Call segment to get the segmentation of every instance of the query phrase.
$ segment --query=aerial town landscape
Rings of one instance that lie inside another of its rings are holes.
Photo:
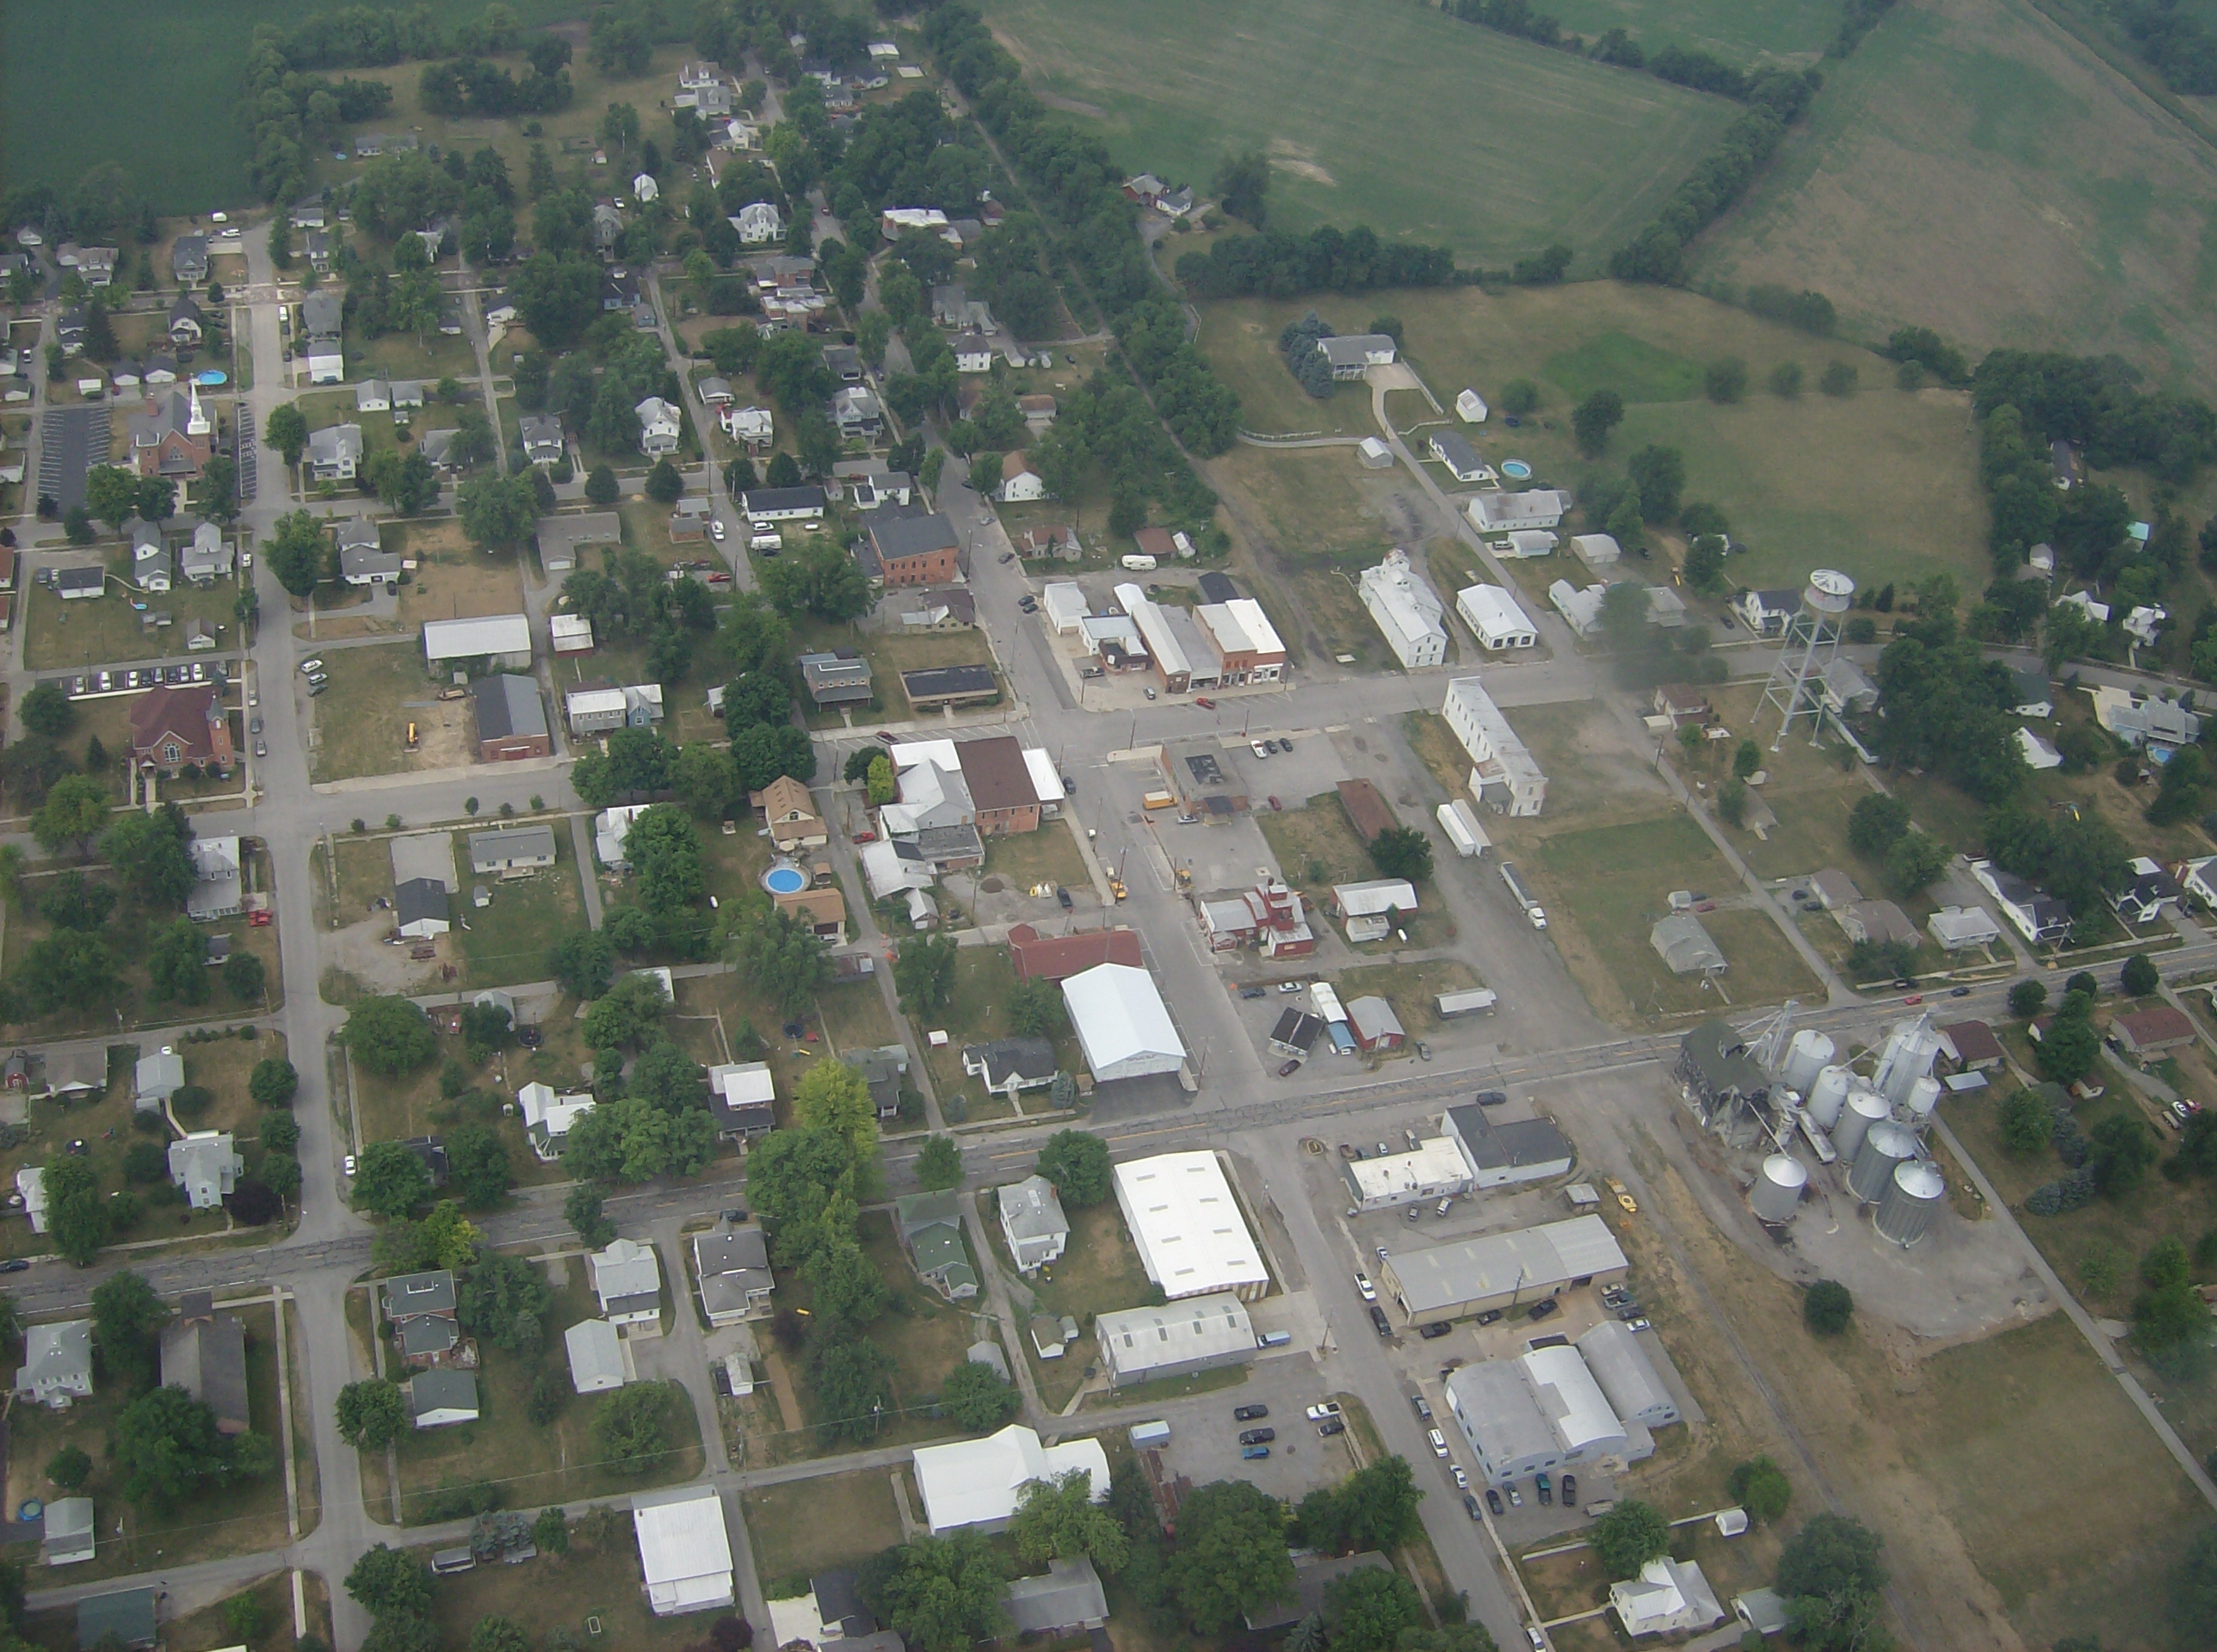
[[[2217,1647],[2217,4],[2211,0],[605,0],[15,1],[0,24],[0,1652],[1598,1652],[1615,1648],[2179,1652]]]

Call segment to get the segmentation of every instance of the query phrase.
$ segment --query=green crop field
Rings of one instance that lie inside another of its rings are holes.
[[[1203,304],[1200,344],[1242,398],[1242,424],[1258,432],[1375,433],[1368,386],[1345,384],[1322,403],[1306,396],[1281,363],[1275,343],[1280,328],[1312,305],[1341,332],[1357,330],[1380,311],[1401,318],[1405,354],[1444,405],[1467,385],[1497,403],[1508,379],[1529,376],[1543,393],[1540,414],[1513,431],[1498,416],[1484,426],[1460,427],[1489,462],[1521,458],[1543,479],[1582,491],[1649,442],[1680,448],[1688,464],[1687,497],[1720,503],[1751,554],[1733,559],[1730,576],[1741,584],[1792,583],[1814,565],[1837,565],[1868,585],[1916,579],[1935,566],[1950,568],[1967,590],[1986,577],[1985,514],[1975,477],[1976,444],[1964,396],[1935,388],[1908,394],[1895,387],[1892,364],[1850,344],[1817,339],[1689,293],[1598,281],[1494,294],[1467,288]],[[1259,502],[1257,521],[1275,548],[1300,558],[1339,551],[1338,561],[1361,560],[1403,539],[1386,506],[1405,476],[1360,471],[1349,448],[1270,450],[1244,447],[1215,464],[1215,473]],[[1598,464],[1578,455],[1567,429],[1569,407],[1596,389],[1615,389],[1627,402],[1627,417]],[[1833,359],[1857,368],[1860,393],[1836,400],[1809,389],[1787,401],[1763,388],[1773,367],[1797,361],[1810,385]],[[1746,362],[1752,386],[1742,404],[1718,407],[1702,398],[1703,366],[1726,355]],[[1391,414],[1404,427],[1433,417],[1416,397],[1396,396]]]
[[[2217,379],[2217,153],[2024,0],[1969,0],[1943,8],[1898,5],[1849,61],[1825,65],[1828,87],[1742,207],[1705,241],[1700,276],[1734,283],[1782,280],[1827,292],[1857,330],[1875,336],[1904,322],[1932,325],[1974,351],[2006,345],[2121,354],[2149,372],[2152,381],[2207,394]]]
[[[1642,225],[1738,111],[1730,104],[1386,0],[1220,0],[1204,8],[1180,0],[991,0],[987,15],[1041,96],[1101,133],[1123,165],[1205,187],[1226,154],[1260,147],[1273,157],[1271,220],[1293,228],[1368,222],[1384,236],[1448,244],[1464,257],[1499,263],[1559,239],[1575,247],[1584,268]]]
[[[146,0],[11,0],[0,12],[0,188],[43,181],[64,191],[93,165],[114,161],[132,176],[161,211],[183,214],[247,201],[248,132],[238,112],[247,48],[254,28],[267,22],[290,27],[311,9],[281,0],[197,0],[183,7]],[[583,0],[509,0],[528,27],[583,12]],[[437,11],[448,27],[480,13],[485,0],[445,0]],[[375,5],[398,5],[403,0],[368,0]]]
[[[1557,17],[1565,29],[1591,38],[1612,28],[1621,28],[1651,52],[1664,46],[1704,50],[1736,63],[1815,61],[1831,40],[1840,22],[1842,6],[1823,0],[1540,0],[1534,9]]]

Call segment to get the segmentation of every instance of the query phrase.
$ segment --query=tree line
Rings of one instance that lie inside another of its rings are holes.
[[[1452,251],[1448,248],[1381,241],[1368,225],[1344,231],[1325,225],[1301,237],[1281,229],[1224,239],[1207,250],[1183,254],[1175,268],[1178,280],[1202,299],[1261,294],[1279,299],[1316,291],[1353,293],[1380,287],[1418,287],[1449,285],[1458,278]]]

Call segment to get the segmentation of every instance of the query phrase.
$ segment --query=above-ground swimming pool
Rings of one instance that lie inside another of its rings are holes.
[[[1504,476],[1513,479],[1528,479],[1533,473],[1530,465],[1523,461],[1513,459],[1503,461],[1501,470]]]
[[[763,873],[761,879],[763,888],[775,895],[799,893],[809,886],[809,878],[800,868],[789,863],[782,863],[773,866]]]
[[[196,382],[204,386],[217,386],[227,383],[227,376],[223,371],[210,369],[202,372],[195,375]]]

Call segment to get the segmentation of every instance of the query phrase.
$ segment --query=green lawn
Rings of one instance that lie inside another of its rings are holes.
[[[983,1217],[1004,1273],[1023,1284],[1012,1289],[1018,1315],[1022,1315],[1023,1290],[1028,1288],[1035,1312],[1076,1318],[1084,1334],[1077,1347],[1057,1360],[1042,1360],[1021,1325],[1017,1335],[1046,1404],[1057,1411],[1081,1384],[1090,1356],[1093,1322],[1099,1314],[1143,1305],[1159,1298],[1159,1290],[1147,1278],[1113,1198],[1084,1208],[1065,1207],[1071,1231],[1064,1257],[1028,1276],[1016,1274],[1000,1233],[996,1195],[988,1188],[980,1196]]]
[[[1206,188],[1220,158],[1257,146],[1272,157],[1270,223],[1300,231],[1320,223],[1373,225],[1382,237],[1451,244],[1463,256],[1498,265],[1558,239],[1572,243],[1587,264],[1637,231],[1737,113],[1731,104],[1386,0],[1300,0],[1273,5],[1249,0],[1202,9],[1158,0],[1105,7],[1070,0],[996,0],[987,12],[1037,89],[1107,142],[1121,165]]]
[[[782,1598],[786,1582],[799,1584],[791,1593],[806,1593],[806,1579],[837,1567],[850,1566],[902,1541],[902,1530],[892,1478],[901,1470],[878,1468],[741,1492],[740,1501],[754,1554],[756,1569],[768,1598]]]
[[[713,1618],[707,1614],[665,1618],[652,1615],[645,1598],[641,1563],[630,1519],[621,1510],[603,1509],[573,1523],[571,1550],[561,1557],[544,1554],[522,1565],[482,1564],[466,1573],[435,1580],[431,1612],[441,1646],[464,1646],[479,1621],[497,1614],[525,1626],[534,1644],[638,1649],[639,1652],[670,1652],[701,1639]]]
[[[567,1327],[600,1313],[579,1258],[561,1264],[565,1279],[545,1317],[546,1347],[537,1356],[512,1354],[481,1341],[478,1383],[481,1415],[479,1421],[404,1433],[398,1448],[405,1517],[411,1522],[436,1517],[419,1512],[427,1498],[443,1488],[489,1481],[503,1488],[509,1507],[527,1507],[686,1482],[700,1474],[703,1457],[699,1425],[682,1385],[669,1383],[668,1457],[645,1474],[632,1477],[604,1465],[592,1420],[605,1396],[577,1396],[571,1389],[561,1335]],[[566,1401],[553,1424],[532,1424],[524,1409],[540,1372],[550,1372]],[[666,1288],[672,1258],[662,1258]]]
[[[2191,125],[2178,120],[2027,0],[1990,0],[1973,8],[1896,7],[1850,59],[1824,65],[1827,88],[1740,207],[1702,242],[1695,275],[1733,285],[1778,280],[1826,292],[1856,333],[1876,337],[1905,323],[1932,326],[1978,356],[1994,346],[2125,356],[2159,385],[2207,394],[2217,379],[2217,317],[2207,304],[2211,198],[2217,194],[2217,157]]]
[[[1019,891],[1046,883],[1076,888],[1090,882],[1084,863],[1068,828],[1059,820],[1043,820],[1036,832],[998,835],[986,838],[985,875],[999,877]]]
[[[18,594],[19,623],[25,632],[24,663],[32,670],[96,667],[187,655],[184,624],[196,618],[218,629],[218,651],[234,651],[238,646],[234,607],[239,592],[234,585],[221,582],[205,590],[181,583],[168,593],[140,595],[113,578],[101,597],[65,602],[46,588],[30,583]],[[90,552],[106,563],[112,576],[128,565],[125,553],[109,546]],[[169,626],[152,626],[145,622],[157,613],[170,615]],[[144,614],[131,606],[134,601],[148,605]]]
[[[1011,1110],[1005,1098],[988,1094],[961,1070],[960,1051],[966,1045],[1016,1035],[1004,1007],[1016,980],[1005,946],[963,946],[958,953],[953,993],[947,1006],[932,1015],[911,1016],[924,1049],[932,1083],[944,1111],[951,1097],[962,1096],[966,1116],[972,1120],[1007,1115]],[[1065,1024],[1056,1039],[1059,1065],[1066,1073],[1084,1070],[1074,1032]],[[1047,1106],[1046,1091],[1026,1092],[1024,1111],[1035,1113]],[[935,1049],[923,1035],[940,1029],[948,1033],[948,1043]]]
[[[1841,8],[1834,3],[1809,3],[1809,0],[1670,0],[1668,4],[1641,3],[1641,0],[1549,0],[1544,9],[1559,19],[1565,29],[1591,37],[1620,27],[1652,52],[1666,45],[1702,50],[1747,65],[1775,59],[1813,59],[1823,53],[1839,22]]]
[[[526,878],[504,881],[496,877],[482,880],[492,897],[491,906],[480,909],[471,904],[470,890],[479,880],[472,878],[453,903],[460,922],[452,935],[464,972],[462,987],[479,988],[544,978],[547,952],[561,936],[582,927],[582,906],[575,848],[564,823],[555,822],[556,863]],[[466,837],[457,845],[458,859],[467,856]]]
[[[324,656],[330,680],[326,693],[314,702],[311,771],[313,780],[325,782],[364,775],[448,766],[471,761],[475,750],[466,743],[469,718],[467,700],[441,702],[427,672],[421,643],[411,640],[391,644],[331,650]],[[411,754],[406,749],[406,729],[411,720],[418,724],[420,749]]]

